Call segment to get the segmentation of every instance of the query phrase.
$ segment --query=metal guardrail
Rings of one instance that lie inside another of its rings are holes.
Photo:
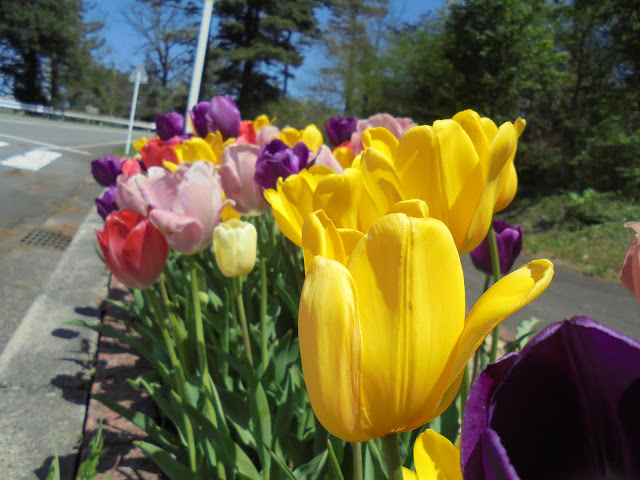
[[[19,102],[12,99],[0,98],[0,109],[7,109],[32,113],[60,116],[65,118],[85,120],[103,123],[128,126],[128,120],[119,117],[96,115],[85,113],[61,110],[42,105]],[[155,123],[151,122],[134,121],[133,126],[136,128],[148,130],[155,130]]]

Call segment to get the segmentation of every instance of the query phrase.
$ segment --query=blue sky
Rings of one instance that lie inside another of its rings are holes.
[[[98,19],[104,22],[104,28],[101,33],[105,40],[109,52],[103,56],[102,63],[106,65],[115,67],[122,71],[131,71],[139,64],[143,62],[143,56],[140,50],[142,42],[130,26],[125,23],[121,11],[135,0],[112,0],[108,2],[96,2],[94,8],[88,12],[88,19]],[[436,10],[442,6],[445,0],[390,0],[390,9],[392,17],[399,22],[415,21],[420,15]],[[310,48],[305,53],[305,63],[295,71],[296,78],[290,83],[290,93],[294,95],[303,95],[309,90],[309,79],[314,76],[322,62],[322,51],[317,48]],[[211,34],[215,35],[216,22],[213,18],[211,28]]]

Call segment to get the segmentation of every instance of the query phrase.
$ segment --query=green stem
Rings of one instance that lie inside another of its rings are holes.
[[[363,465],[362,450],[362,446],[361,442],[353,442],[352,445],[353,452],[354,472],[354,480],[363,480]]]
[[[460,388],[459,392],[460,400],[460,419],[462,419],[464,415],[464,411],[466,406],[466,403],[470,388],[471,380],[469,372],[469,367],[467,364],[464,369],[463,379]]]
[[[267,320],[267,281],[266,262],[265,258],[266,252],[262,252],[260,260],[261,278],[261,293],[260,316],[261,342],[261,355],[262,371],[266,370],[267,366],[266,360],[267,358],[268,341]]]
[[[165,345],[175,377],[176,387],[182,402],[186,402],[186,398],[184,390],[184,386],[186,382],[183,369],[176,355],[171,337],[165,323],[165,319],[161,316],[162,310],[151,288],[144,292],[146,297],[151,304],[157,320]],[[189,457],[190,468],[191,472],[196,472],[197,468],[196,449],[194,433],[190,418],[185,409],[183,409],[183,419]]]
[[[388,480],[403,480],[402,463],[399,447],[398,436],[396,433],[392,433],[381,438],[382,445],[388,472]]]
[[[492,223],[487,235],[491,257],[493,273],[493,278],[494,284],[500,280],[501,276],[500,262],[499,255],[495,233]],[[495,362],[497,358],[500,326],[498,324],[493,331],[491,348],[489,358],[489,363]]]
[[[240,277],[234,277],[232,280],[232,285],[236,299],[239,321],[242,329],[245,352],[250,365],[253,367],[253,363],[248,330],[242,294],[242,283]]]

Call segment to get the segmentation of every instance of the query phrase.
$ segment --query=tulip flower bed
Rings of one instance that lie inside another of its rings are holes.
[[[367,119],[333,118],[325,126],[330,148],[317,126],[277,128],[265,115],[245,122],[229,96],[199,103],[189,114],[195,134],[185,133],[185,119],[176,112],[156,117],[158,138],[137,142],[138,159],[97,159],[92,166],[96,179],[109,188],[96,204],[106,223],[97,235],[100,252],[113,275],[130,288],[135,302],[127,307],[140,321],[107,331],[142,354],[154,370],[130,383],[152,397],[162,415],[160,422],[102,398],[98,399],[145,431],[150,439],[138,445],[171,479],[275,479],[588,478],[604,478],[607,472],[634,479],[640,472],[638,445],[640,382],[639,344],[583,317],[549,326],[520,351],[530,334],[526,332],[509,347],[513,352],[499,359],[497,328],[504,319],[541,295],[552,280],[554,266],[547,260],[535,260],[507,275],[522,246],[522,230],[492,218],[513,200],[518,183],[513,159],[525,122],[521,119],[499,126],[469,110],[426,127],[381,113]],[[487,275],[486,293],[467,311],[460,255],[471,252],[475,266]]]

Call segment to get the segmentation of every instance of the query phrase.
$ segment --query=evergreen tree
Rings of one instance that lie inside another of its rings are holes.
[[[83,5],[82,0],[3,0],[0,5],[0,71],[9,78],[10,88],[15,98],[22,101],[46,104],[59,104],[64,94],[64,81],[81,74],[82,69],[89,64],[89,46],[84,40],[85,26],[82,21]]]
[[[248,117],[260,111],[260,105],[267,101],[276,99],[286,94],[287,80],[292,76],[288,68],[299,66],[303,62],[302,49],[316,35],[317,25],[313,9],[319,4],[318,0],[218,0],[215,4],[215,14],[220,18],[219,29],[214,44],[209,53],[210,70],[215,79],[215,85],[218,93],[228,93],[233,95],[243,116]]]

